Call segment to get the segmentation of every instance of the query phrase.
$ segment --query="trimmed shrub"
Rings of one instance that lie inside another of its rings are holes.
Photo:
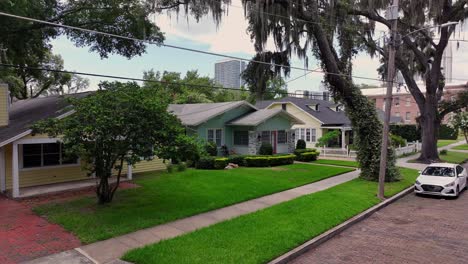
[[[421,132],[417,125],[398,125],[392,124],[394,125],[390,125],[390,132],[391,134],[399,136],[405,139],[410,142],[421,140]]]
[[[240,166],[246,166],[245,161],[246,155],[234,155],[229,157],[228,158],[228,163],[231,163],[236,164]]]
[[[298,156],[298,160],[306,162],[313,161],[317,160],[317,158],[319,155],[319,153],[317,152],[304,152],[306,153],[301,153],[299,157]]]
[[[269,157],[269,160],[270,166],[278,166],[292,164],[294,163],[295,155],[289,154],[290,155],[273,156]]]
[[[406,147],[406,142],[404,138],[400,136],[396,135],[390,134],[391,144],[394,148],[398,148],[400,146],[404,147],[405,145]]]
[[[442,124],[440,127],[439,132],[438,139],[441,139],[454,140],[458,138],[458,131],[455,129],[445,124]]]
[[[176,165],[178,173],[179,172],[181,172],[186,170],[187,168],[187,164],[184,162],[180,162],[180,163]]]
[[[208,154],[208,155],[213,156],[217,156],[218,154],[218,149],[216,143],[212,142],[207,142],[205,146],[205,149]]]
[[[224,158],[225,157],[229,156],[229,150],[227,146],[225,145],[221,146],[221,150],[220,148],[221,154]]]
[[[168,173],[173,173],[175,165],[171,163],[167,165],[166,168]]]
[[[442,150],[438,153],[441,155],[447,155],[448,151],[446,150]]]
[[[296,149],[294,152],[295,155],[300,155],[301,153],[310,152],[315,152],[318,150],[314,148],[307,148],[305,149]]]
[[[259,153],[257,154],[262,155],[272,155],[273,153],[273,148],[271,144],[267,143],[262,143],[261,147],[260,145]]]
[[[216,157],[211,156],[209,157],[201,157],[196,164],[196,168],[199,169],[214,169],[214,166]]]
[[[267,156],[253,156],[249,157],[246,157],[245,160],[247,167],[266,167],[270,166],[269,157]]]
[[[299,139],[296,144],[296,150],[301,149],[306,149],[306,143],[303,139]]]
[[[229,159],[227,158],[216,158],[214,161],[214,168],[220,170],[224,169],[228,164],[229,163]]]

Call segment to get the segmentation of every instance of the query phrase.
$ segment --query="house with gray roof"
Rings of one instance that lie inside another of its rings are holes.
[[[307,147],[311,148],[315,147],[317,140],[329,131],[338,130],[342,135],[327,147],[346,149],[348,145],[353,144],[353,135],[351,123],[344,110],[344,105],[328,101],[314,99],[294,97],[281,98],[281,99],[262,101],[257,102],[256,107],[260,109],[280,109],[289,113],[302,121],[302,124],[295,124],[292,128],[294,131],[293,137],[295,142],[300,139],[306,141]],[[402,118],[396,117],[392,117],[391,122],[396,123],[400,122]],[[383,119],[383,112],[380,112],[378,117]]]
[[[187,134],[191,135],[195,135],[204,140],[215,143],[220,150],[222,146],[226,146],[228,150],[231,154],[257,154],[262,143],[270,143],[275,153],[286,153],[294,151],[293,126],[302,124],[302,121],[297,118],[293,115],[281,109],[260,109],[245,101],[237,101],[233,102],[189,104],[173,104],[169,106],[168,111],[174,113],[181,121],[186,128]]]

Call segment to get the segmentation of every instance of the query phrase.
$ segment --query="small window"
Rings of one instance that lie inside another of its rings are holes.
[[[261,139],[262,143],[270,143],[271,145],[271,131],[262,131],[261,134]]]
[[[399,97],[395,97],[395,106],[399,106],[400,104],[400,102]]]
[[[309,142],[310,142],[311,138],[311,134],[310,129],[306,129],[306,141]]]
[[[316,129],[311,129],[311,142],[316,142]]]
[[[25,144],[27,145],[23,145],[23,167],[26,168],[37,167],[41,167],[42,163],[42,144]]]
[[[277,130],[278,141],[277,139],[278,143],[279,144],[283,144],[287,143],[287,134],[285,130],[279,130],[278,132]]]
[[[299,139],[305,140],[305,129],[303,128],[300,129],[301,133],[300,134],[300,138]]]
[[[410,119],[411,121],[411,113],[410,112],[406,112],[405,120],[409,121]]]
[[[459,166],[457,166],[456,171],[457,171],[457,175],[459,175],[463,173],[463,167]]]
[[[249,142],[249,138],[248,131],[234,131],[234,145],[243,146],[248,146]]]
[[[207,141],[209,142],[213,142],[219,147],[221,147],[222,143],[222,129],[208,129],[207,134]]]
[[[411,104],[411,97],[406,97],[406,106],[410,106]]]

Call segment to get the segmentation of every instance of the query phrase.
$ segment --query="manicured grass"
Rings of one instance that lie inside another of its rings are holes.
[[[440,138],[437,142],[437,146],[438,148],[443,147],[457,142],[460,140],[440,140]]]
[[[320,192],[308,195],[253,213],[227,221],[178,237],[128,252],[122,259],[137,263],[228,263],[264,263],[292,249],[380,202],[376,197],[377,183],[357,179]],[[414,183],[418,174],[416,170],[406,169],[401,169],[405,179],[399,182],[386,184],[386,195],[390,196],[395,194]]]
[[[349,167],[357,167],[359,166],[358,162],[354,161],[337,160],[327,159],[321,159],[317,160],[310,163],[320,164],[335,165]]]
[[[468,150],[468,144],[462,144],[464,145],[460,145],[453,148],[453,149],[458,150]]]
[[[452,151],[448,151],[446,155],[440,155],[440,159],[441,159],[447,162],[452,163],[461,164],[468,160],[468,153],[458,152]]]
[[[59,203],[51,203],[35,208],[35,212],[40,215],[44,215],[48,220],[61,225],[78,236],[82,242],[87,243],[105,239],[189,216],[295,187],[313,182],[346,172],[352,171],[352,169],[306,164],[294,164],[292,165],[270,168],[242,168],[231,170],[195,170],[191,169],[184,172],[171,174],[163,173],[150,173],[136,179],[136,183],[140,185],[140,188],[117,191],[116,196],[111,204],[105,205],[97,205],[95,198],[82,198],[77,200]]]

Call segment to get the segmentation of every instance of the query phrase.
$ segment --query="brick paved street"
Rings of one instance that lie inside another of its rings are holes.
[[[293,264],[312,263],[347,263],[417,263],[434,263],[455,264],[468,262],[468,191],[464,191],[458,199],[449,199],[426,197],[419,197],[411,194],[377,212],[367,219],[350,228],[334,238],[294,260]]]

